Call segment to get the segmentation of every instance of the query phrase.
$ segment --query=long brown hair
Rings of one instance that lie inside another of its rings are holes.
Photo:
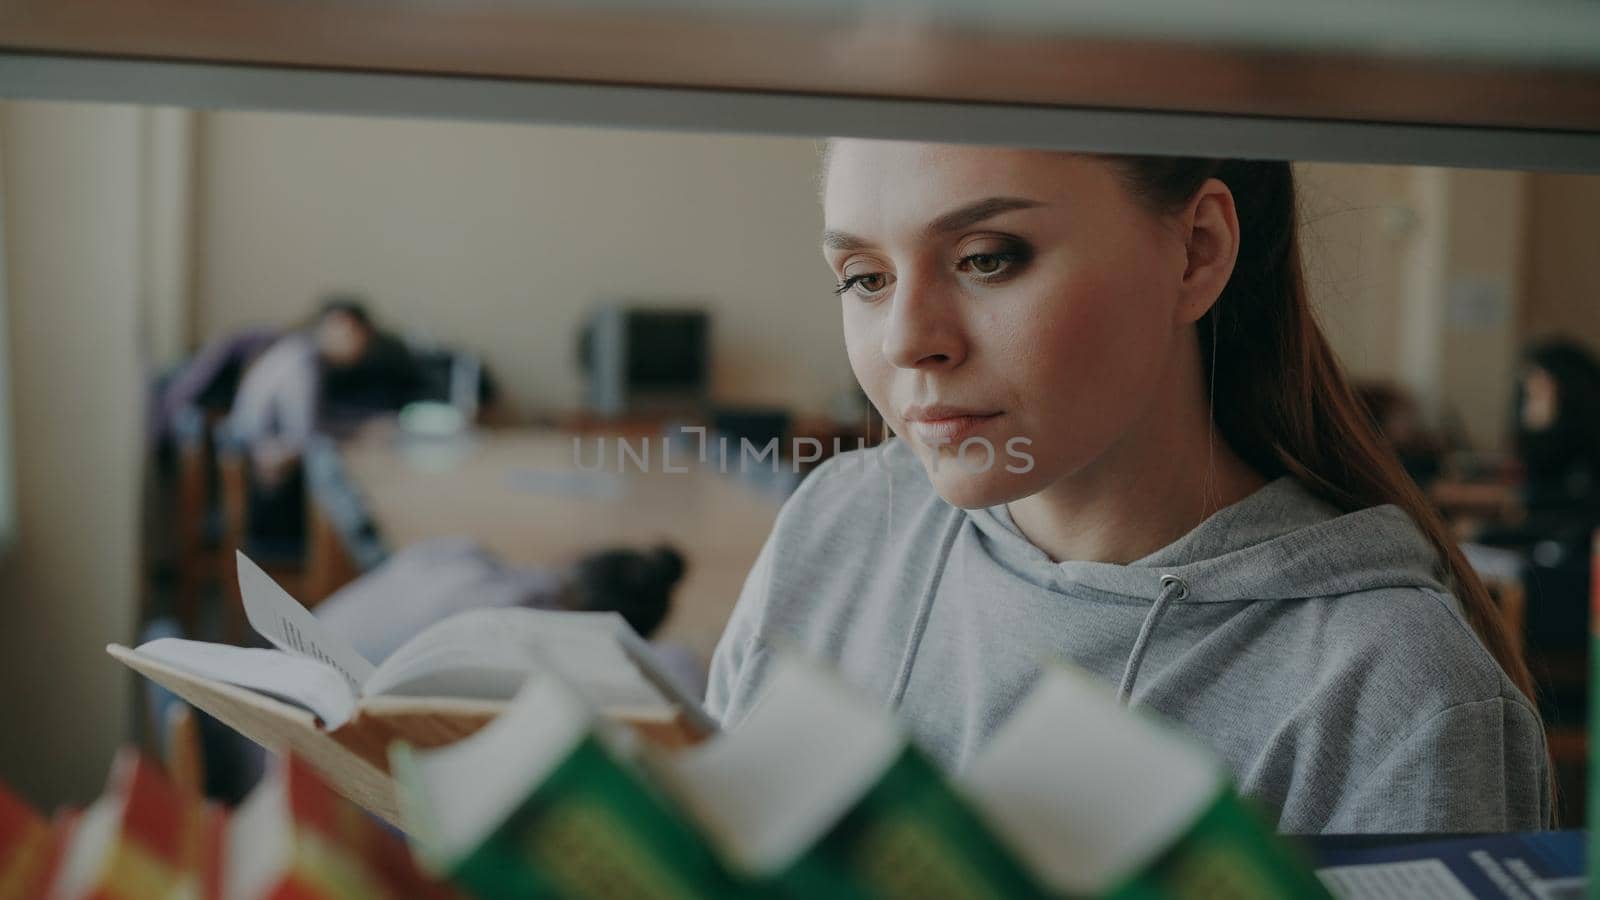
[[[1241,233],[1235,269],[1218,300],[1197,325],[1204,365],[1214,397],[1228,398],[1211,411],[1219,433],[1242,459],[1267,478],[1292,474],[1310,490],[1345,512],[1390,503],[1407,513],[1438,553],[1438,574],[1459,600],[1465,618],[1516,686],[1531,700],[1534,686],[1518,641],[1513,640],[1498,607],[1448,532],[1442,518],[1404,470],[1352,390],[1309,305],[1302,266],[1293,172],[1287,162],[1131,156],[1107,156],[1131,193],[1153,212],[1166,213],[1183,207],[1209,178],[1218,178],[1233,194]]]

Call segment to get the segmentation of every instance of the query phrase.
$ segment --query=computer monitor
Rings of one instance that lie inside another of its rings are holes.
[[[607,416],[643,412],[702,412],[708,403],[710,375],[710,315],[702,309],[653,307],[622,304],[609,304],[595,308],[584,325],[580,341],[580,365],[586,376],[585,405],[593,413]]]

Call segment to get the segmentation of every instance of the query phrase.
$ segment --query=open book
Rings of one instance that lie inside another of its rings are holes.
[[[469,735],[495,717],[535,671],[553,670],[603,715],[630,725],[648,740],[673,745],[692,743],[715,730],[714,723],[655,661],[648,646],[617,614],[520,609],[488,609],[457,614],[423,631],[375,666],[320,622],[243,554],[238,555],[240,588],[248,621],[277,650],[255,649],[170,638],[154,640],[133,650],[112,644],[111,655],[259,743],[274,749],[293,748],[311,760],[342,793],[392,820],[398,815],[387,773],[387,744],[400,738],[422,747],[438,747]]]

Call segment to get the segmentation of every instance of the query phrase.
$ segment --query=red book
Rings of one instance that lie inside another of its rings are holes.
[[[33,900],[44,895],[60,856],[60,852],[69,819],[63,817],[58,824],[49,823],[19,797],[0,785],[0,900]]]
[[[445,900],[459,896],[449,888],[428,879],[415,867],[404,841],[355,805],[336,795],[308,764],[293,755],[282,758],[234,814],[228,828],[225,881],[227,897],[257,900],[342,900],[358,898],[415,898],[419,900]]]
[[[116,757],[106,792],[80,816],[68,841],[55,882],[54,896],[69,900],[134,900],[138,898],[177,896],[215,897],[222,811],[175,787],[155,764],[127,748]]]

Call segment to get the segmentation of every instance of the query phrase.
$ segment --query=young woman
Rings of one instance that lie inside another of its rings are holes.
[[[895,707],[925,749],[953,769],[967,764],[1030,688],[1044,659],[1064,659],[1100,676],[1125,699],[1183,725],[1207,743],[1286,831],[1378,832],[1537,829],[1550,819],[1548,759],[1526,669],[1483,588],[1357,404],[1308,308],[1301,272],[1291,170],[1283,163],[1135,158],[865,141],[835,141],[824,159],[825,256],[838,278],[848,356],[864,391],[898,437],[875,449],[841,455],[814,473],[787,503],[713,659],[708,706],[732,727],[759,701],[773,648],[799,648],[829,660],[851,681]]]

